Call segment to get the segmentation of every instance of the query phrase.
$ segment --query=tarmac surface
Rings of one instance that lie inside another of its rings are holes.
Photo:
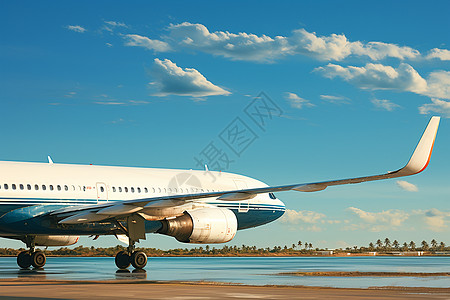
[[[180,299],[184,300],[193,299],[327,299],[347,299],[351,298],[364,299],[450,299],[450,288],[414,288],[392,287],[361,289],[316,287],[292,286],[248,286],[201,282],[169,282],[143,281],[72,281],[13,279],[0,280],[0,299],[9,299],[13,300],[26,299],[38,300],[47,299]]]

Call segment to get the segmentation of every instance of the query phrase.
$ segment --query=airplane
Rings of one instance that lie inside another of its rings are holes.
[[[324,190],[329,186],[358,183],[413,175],[421,172],[428,166],[440,121],[440,117],[432,117],[410,159],[406,165],[399,170],[378,175],[319,182],[272,186],[246,176],[223,172],[209,171],[104,166],[61,164],[54,163],[49,156],[49,163],[11,162],[5,161],[0,163],[0,237],[24,241],[28,249],[17,254],[17,263],[20,268],[44,268],[46,257],[43,251],[37,250],[35,246],[64,246],[76,244],[80,235],[114,235],[120,240],[128,243],[127,250],[118,252],[115,257],[115,264],[120,269],[126,269],[131,265],[136,269],[143,269],[147,263],[147,257],[144,252],[136,250],[135,245],[149,233],[168,235],[184,243],[224,243],[232,240],[238,230],[260,226],[276,220],[284,214],[286,205],[273,194],[277,192],[288,191],[312,192]]]

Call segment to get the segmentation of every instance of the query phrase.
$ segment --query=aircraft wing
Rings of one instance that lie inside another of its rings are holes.
[[[188,202],[206,198],[212,198],[225,201],[238,201],[247,200],[253,198],[258,194],[293,190],[304,192],[311,192],[323,190],[329,186],[358,183],[413,175],[421,172],[428,166],[437,132],[440,119],[439,117],[432,117],[427,126],[416,148],[407,164],[399,170],[378,175],[309,183],[274,186],[236,190],[190,194],[174,195],[141,199],[121,201],[117,201],[105,204],[80,207],[70,207],[50,213],[60,219],[59,223],[70,224],[85,223],[101,221],[109,219],[121,219],[135,213],[145,213],[146,209],[150,209],[156,207],[166,207],[182,205]]]

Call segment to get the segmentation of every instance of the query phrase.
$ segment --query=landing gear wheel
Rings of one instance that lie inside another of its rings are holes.
[[[144,252],[136,251],[135,253],[134,251],[131,257],[131,263],[135,269],[142,269],[146,266],[147,262],[147,257],[145,253]]]
[[[31,254],[31,264],[34,268],[38,269],[44,267],[44,266],[46,262],[46,258],[45,254],[41,251],[37,251]]]
[[[31,266],[32,262],[31,255],[29,251],[23,251],[19,253],[17,257],[17,264],[18,264],[20,268],[25,269],[29,268]]]
[[[116,266],[120,269],[125,269],[129,267],[130,265],[130,257],[127,251],[121,251],[116,254],[115,261]]]

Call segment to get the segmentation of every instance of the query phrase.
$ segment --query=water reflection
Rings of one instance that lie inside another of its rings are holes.
[[[117,270],[113,257],[49,257],[45,269],[37,269],[19,270],[14,257],[0,257],[0,278],[25,278],[57,280],[118,280],[183,281],[207,281],[226,282],[253,285],[297,285],[360,288],[387,286],[432,287],[450,287],[450,277],[429,277],[425,278],[413,277],[308,277],[282,276],[276,275],[283,272],[310,271],[349,271],[372,272],[450,272],[450,257],[351,257],[347,258],[325,257],[156,257],[150,258],[146,270]]]
[[[147,274],[146,270],[142,269],[135,269],[130,272],[130,270],[126,269],[120,269],[115,272],[115,278],[118,279],[139,279],[143,280],[147,279]]]

